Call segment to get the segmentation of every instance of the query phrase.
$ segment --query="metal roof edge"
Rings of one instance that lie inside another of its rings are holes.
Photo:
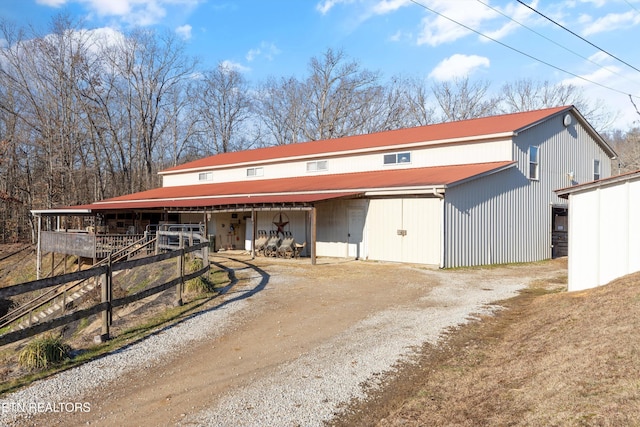
[[[590,135],[595,139],[597,144],[606,152],[610,159],[616,159],[618,155],[613,149],[586,119],[574,105],[569,105],[558,111],[525,126],[515,131],[516,135],[520,133],[536,126],[541,123],[550,119],[551,118],[571,112]]]
[[[558,197],[568,199],[569,195],[590,190],[596,188],[608,187],[622,182],[626,182],[640,180],[640,170],[631,172],[606,178],[600,180],[588,182],[554,190]]]
[[[504,170],[512,168],[517,165],[517,161],[512,161],[507,164],[497,167],[488,171],[482,172],[478,174],[453,182],[445,186],[445,188],[450,188],[487,176],[504,171]]]
[[[36,209],[29,211],[34,215],[51,215],[58,214],[56,215],[72,214],[76,215],[83,214],[89,214],[93,213],[91,209],[66,208],[65,208],[54,208],[50,209]]]

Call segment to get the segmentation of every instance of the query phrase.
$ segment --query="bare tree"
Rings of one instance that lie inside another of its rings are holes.
[[[130,92],[126,95],[131,95],[134,122],[134,126],[131,130],[135,136],[137,151],[142,154],[141,182],[136,190],[150,188],[159,184],[154,163],[158,143],[162,137],[170,115],[176,111],[166,107],[171,99],[169,95],[176,87],[192,77],[196,63],[185,55],[184,46],[173,33],[167,32],[159,35],[154,32],[145,30],[135,30],[127,39],[122,52],[124,61],[122,71],[130,83]]]
[[[83,148],[81,144],[84,137],[82,112],[78,109],[77,96],[77,83],[79,70],[85,60],[87,51],[86,38],[76,30],[76,24],[62,15],[53,21],[51,30],[45,37],[33,32],[28,38],[23,30],[17,30],[4,21],[1,26],[2,35],[6,42],[0,50],[0,81],[5,90],[0,107],[13,122],[12,134],[7,137],[15,145],[10,152],[22,154],[26,158],[18,163],[24,175],[22,191],[30,196],[24,198],[27,208],[31,209],[35,205],[46,207],[62,204],[76,203],[83,200],[82,196],[86,175],[82,166]]]
[[[406,97],[405,88],[402,81],[396,78],[392,78],[387,85],[379,85],[371,86],[366,92],[366,99],[361,99],[362,107],[353,112],[354,119],[350,120],[357,134],[365,134],[382,131],[391,130],[413,125],[408,119],[408,109],[406,101]]]
[[[315,57],[311,59],[309,66],[311,75],[307,78],[305,85],[306,100],[309,105],[305,133],[306,139],[313,140],[335,138],[362,133],[361,128],[365,121],[362,112],[367,109],[367,104],[376,97],[377,90],[376,83],[378,79],[378,73],[362,69],[356,61],[349,61],[342,51],[335,52],[330,48],[319,58]]]
[[[197,142],[198,138],[198,118],[194,111],[192,99],[195,99],[198,95],[197,86],[190,82],[185,85],[179,85],[174,88],[168,94],[168,99],[167,108],[170,110],[167,119],[163,140],[163,144],[165,148],[160,151],[166,153],[157,160],[165,167],[175,166],[184,161],[194,160],[203,153],[198,152]]]
[[[294,77],[278,79],[270,78],[262,86],[258,92],[255,105],[258,116],[267,129],[269,134],[273,139],[275,145],[285,145],[300,142],[304,137],[304,128],[308,107],[305,101],[305,86]]]
[[[613,162],[612,167],[614,171],[621,173],[631,172],[640,170],[640,128],[637,127],[625,132],[619,129],[605,133],[603,136],[616,152],[618,156]]]
[[[197,92],[197,110],[201,122],[201,126],[205,133],[209,153],[222,153],[247,148],[241,133],[242,127],[250,117],[252,101],[248,94],[248,85],[240,72],[221,63],[216,68],[204,74]]]
[[[432,124],[436,121],[435,116],[435,109],[429,95],[431,92],[427,87],[423,81],[415,78],[404,79],[402,84],[403,88],[402,93],[402,97],[406,105],[406,118],[405,127],[416,126],[422,126]]]
[[[455,121],[475,118],[487,116],[494,114],[497,110],[499,100],[488,96],[488,91],[490,86],[490,82],[472,82],[467,78],[455,79],[453,83],[445,82],[433,86],[432,90],[438,104],[442,113],[441,121]]]
[[[547,81],[536,81],[529,79],[521,79],[503,85],[501,90],[502,100],[502,110],[507,113],[526,111],[569,105],[574,105],[596,129],[603,131],[610,127],[616,116],[608,110],[602,100],[588,100],[581,89],[573,85],[568,85],[560,83],[554,84]]]

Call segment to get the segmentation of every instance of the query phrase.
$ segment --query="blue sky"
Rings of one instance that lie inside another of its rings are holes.
[[[280,0],[0,0],[0,16],[21,25],[31,25],[44,31],[57,13],[68,13],[83,20],[88,29],[107,27],[122,30],[140,26],[172,30],[186,41],[189,53],[200,58],[204,67],[213,67],[222,60],[242,71],[250,82],[258,83],[270,76],[305,76],[309,59],[322,54],[327,48],[340,49],[367,69],[380,71],[385,78],[400,75],[424,78],[433,83],[466,76],[491,82],[491,88],[497,91],[503,83],[522,78],[572,83],[583,88],[589,99],[604,101],[610,110],[619,114],[615,127],[626,129],[639,119],[627,95],[633,94],[640,107],[640,70],[640,21],[640,0],[578,0],[550,1],[528,0],[523,2],[630,65],[624,64],[571,34],[514,0]],[[475,32],[450,21],[446,17],[458,21]]]

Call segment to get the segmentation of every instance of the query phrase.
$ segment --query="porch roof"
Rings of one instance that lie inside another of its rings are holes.
[[[320,201],[338,198],[366,196],[368,194],[379,194],[386,191],[396,194],[418,194],[427,191],[444,190],[449,187],[515,166],[515,162],[509,161],[419,168],[408,168],[354,173],[334,174],[319,174],[311,176],[275,179],[257,179],[248,181],[163,187],[104,200],[90,204],[43,211],[32,211],[36,214],[60,214],[64,211],[83,211],[89,214],[95,212],[113,210],[150,209],[159,209],[163,208],[171,210],[202,208],[222,209],[229,206],[259,207],[266,204],[308,205]]]

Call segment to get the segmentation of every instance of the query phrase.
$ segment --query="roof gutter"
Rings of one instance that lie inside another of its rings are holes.
[[[93,210],[89,209],[77,209],[71,208],[69,209],[62,208],[58,209],[41,209],[31,210],[32,215],[66,215],[64,214],[72,215],[91,214]]]

